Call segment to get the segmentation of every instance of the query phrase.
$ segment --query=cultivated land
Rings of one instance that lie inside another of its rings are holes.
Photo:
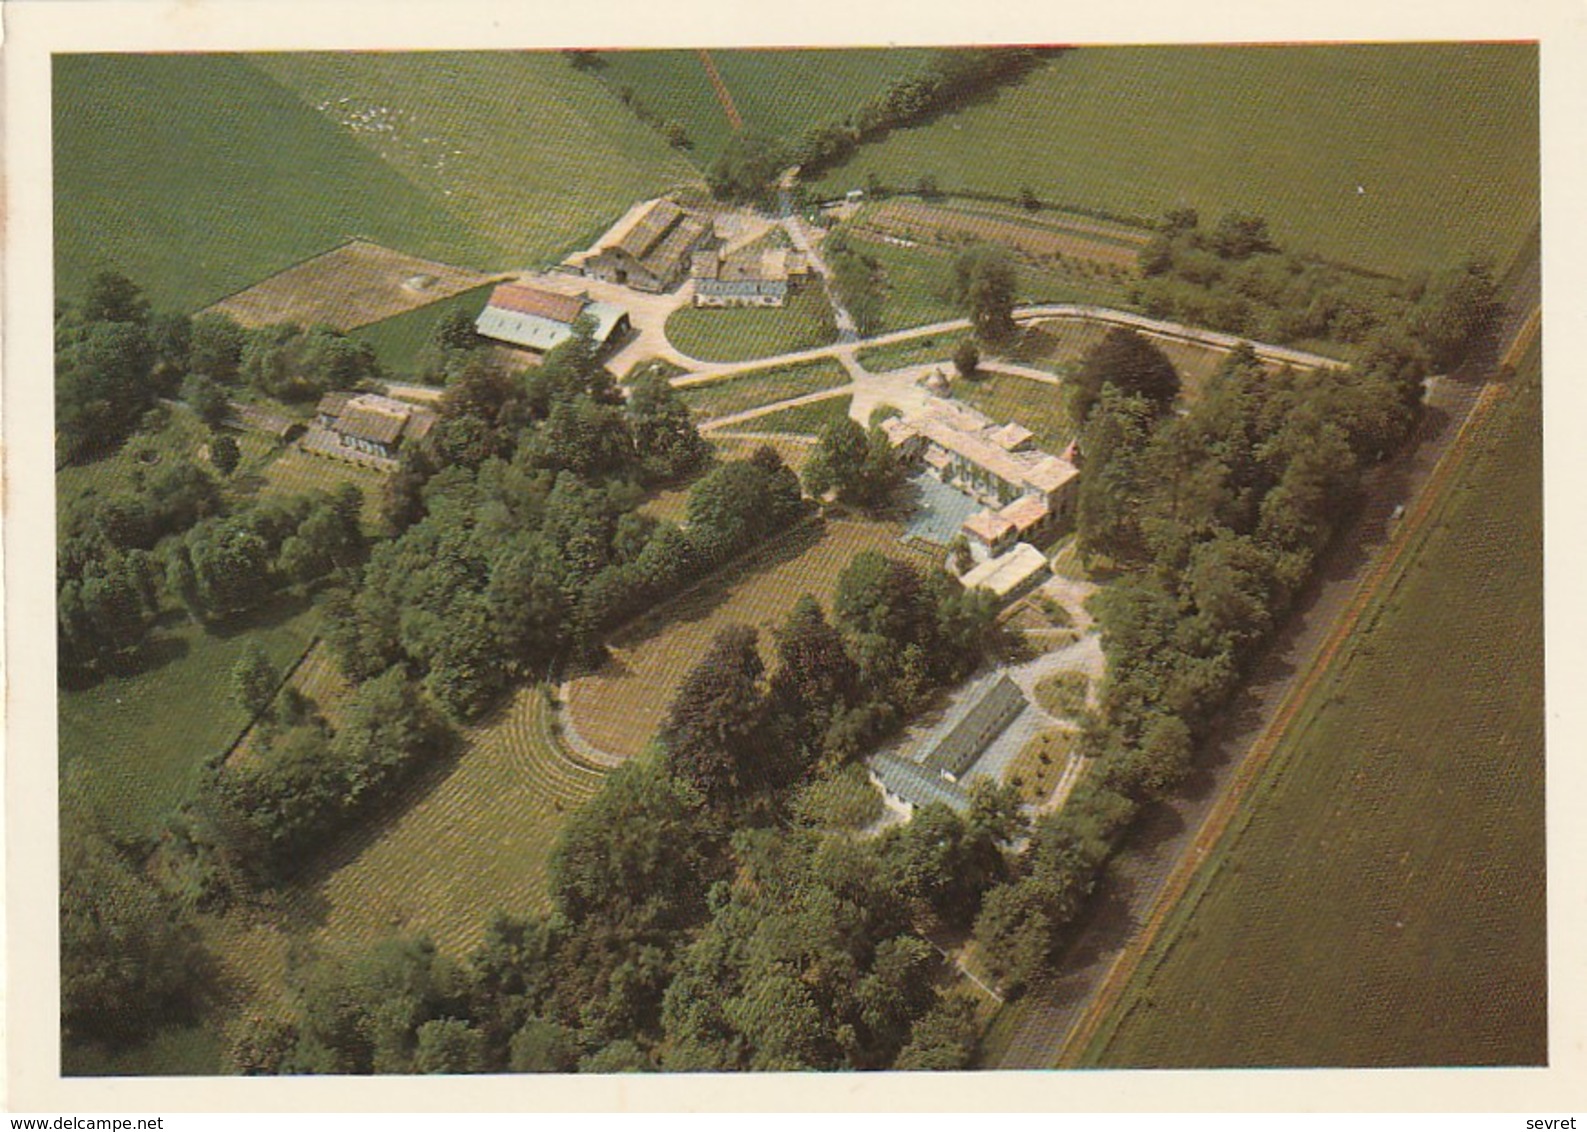
[[[1276,768],[1199,902],[1181,916],[1127,991],[1118,1028],[1090,1051],[1095,1063],[1115,1066],[1543,1064],[1547,1059],[1546,996],[1540,410],[1535,353],[1485,452],[1469,464],[1401,585],[1369,620],[1348,666],[1313,700],[1322,707],[1275,756]],[[1439,657],[1440,680],[1426,680],[1430,657]]]
[[[837,339],[831,311],[819,280],[812,279],[798,291],[790,294],[784,307],[696,308],[688,305],[679,308],[666,321],[666,337],[673,347],[687,357],[709,362],[733,362],[778,355],[826,345]]]
[[[840,363],[830,358],[816,361],[749,372],[722,380],[686,388],[680,391],[681,398],[690,408],[707,417],[718,417],[849,384],[852,379]]]
[[[580,734],[598,749],[621,755],[637,755],[659,729],[675,690],[721,628],[731,623],[748,624],[760,630],[763,650],[770,656],[771,631],[785,619],[802,594],[809,593],[828,606],[838,578],[855,554],[868,548],[921,563],[927,559],[899,544],[899,527],[890,523],[843,519],[801,527],[769,545],[618,635],[612,642],[609,659],[598,672],[572,680],[569,706]]]
[[[553,261],[592,238],[633,202],[677,185],[698,183],[698,174],[595,79],[575,72],[556,53],[424,53],[60,56],[55,59],[56,263],[60,291],[70,296],[97,270],[111,267],[143,283],[156,308],[198,309],[356,235],[428,259],[490,270]]]
[[[543,687],[520,687],[487,721],[466,731],[464,750],[455,761],[422,773],[392,805],[388,817],[358,828],[282,890],[279,913],[261,919],[242,907],[204,926],[210,951],[224,963],[224,980],[247,1003],[285,1003],[290,952],[303,942],[322,950],[348,951],[397,933],[428,935],[446,954],[463,959],[480,942],[491,915],[498,910],[518,915],[548,911],[550,853],[563,821],[597,790],[602,776],[569,762],[554,737],[552,711]]]
[[[1209,220],[1236,208],[1263,214],[1282,246],[1396,274],[1453,261],[1472,248],[1485,248],[1503,263],[1517,250],[1538,207],[1538,51],[1529,45],[1404,44],[1265,48],[1103,47],[1071,50],[977,105],[918,128],[897,130],[821,180],[814,189],[828,196],[862,184],[873,171],[887,184],[907,187],[928,174],[947,192],[966,189],[1013,198],[1027,185],[1045,201],[1149,220],[1176,206],[1194,206]]]
[[[302,326],[321,324],[345,331],[393,317],[488,284],[491,278],[478,272],[418,258],[362,240],[356,240],[280,272],[212,306],[209,311],[228,315],[246,328],[291,322]]]
[[[748,130],[776,137],[792,137],[812,127],[841,120],[896,79],[920,72],[931,56],[928,49],[873,50],[711,50],[711,58]],[[696,50],[606,52],[596,73],[616,93],[627,87],[650,113],[683,126],[692,144],[689,155],[702,169],[721,153],[733,131]]]

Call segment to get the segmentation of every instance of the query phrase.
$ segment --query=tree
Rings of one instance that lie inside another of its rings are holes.
[[[278,672],[257,640],[250,639],[232,670],[231,685],[234,698],[251,717],[260,715],[268,708],[280,679]]]
[[[73,462],[121,441],[154,403],[155,390],[150,378],[154,358],[144,325],[135,321],[88,323],[57,346],[55,361],[55,389],[57,454],[62,462]]]
[[[563,1026],[537,1018],[530,1018],[511,1039],[508,1067],[514,1073],[571,1073],[578,1067],[579,1052],[575,1032]]]
[[[979,1042],[980,1028],[975,1016],[973,1003],[966,996],[941,997],[932,1009],[918,1019],[912,1029],[909,1043],[900,1053],[893,1066],[897,1070],[957,1070],[969,1068],[973,1063]]]
[[[979,950],[1004,993],[1011,997],[1018,995],[1042,978],[1048,970],[1058,925],[1054,922],[1048,897],[1039,881],[1027,879],[996,887],[988,893],[975,923],[974,934]]]
[[[719,805],[733,798],[740,788],[756,785],[746,779],[756,760],[756,737],[764,715],[763,665],[758,648],[756,631],[748,626],[730,625],[718,631],[709,648],[686,677],[672,701],[660,738],[670,773],[694,787],[713,803]]]
[[[1504,309],[1490,263],[1473,257],[1441,277],[1414,314],[1413,323],[1416,335],[1425,346],[1434,372],[1447,372],[1460,364],[1467,354],[1493,337],[1498,330]]]
[[[631,383],[626,408],[635,447],[649,478],[665,482],[685,477],[709,463],[712,453],[711,445],[700,434],[690,411],[666,378],[647,372]]]
[[[722,153],[706,170],[706,181],[714,196],[725,201],[751,203],[765,203],[770,200],[778,176],[786,162],[779,143],[770,138],[748,130],[732,134]]]
[[[102,271],[93,276],[85,291],[80,310],[80,317],[86,323],[104,322],[145,324],[149,319],[150,305],[136,284],[126,277],[114,271]]]
[[[980,351],[972,340],[966,339],[956,347],[953,357],[953,362],[956,371],[961,378],[969,379],[975,376],[980,362]]]
[[[1261,252],[1268,252],[1276,250],[1268,232],[1266,222],[1262,217],[1232,211],[1221,218],[1211,237],[1212,248],[1223,259],[1242,260]]]
[[[188,360],[189,373],[205,375],[217,382],[228,385],[236,382],[248,334],[232,317],[218,313],[207,313],[195,316],[192,321]]]
[[[414,1072],[422,1074],[458,1074],[486,1072],[484,1035],[459,1019],[431,1019],[416,1030],[416,1047],[413,1066]]]
[[[1014,330],[1012,314],[1017,287],[1017,278],[1013,263],[1007,252],[999,246],[981,244],[967,249],[954,261],[953,292],[956,303],[968,314],[978,336],[985,341],[997,341],[1008,337]]]
[[[432,342],[441,349],[447,351],[464,351],[471,350],[481,345],[481,340],[476,330],[474,319],[463,308],[452,308],[437,321],[432,334]]]
[[[240,449],[236,438],[228,432],[216,432],[211,435],[209,447],[211,462],[222,475],[229,476],[237,467],[240,461]]]
[[[1124,327],[1109,328],[1100,342],[1088,351],[1077,374],[1070,384],[1069,416],[1078,424],[1084,424],[1104,385],[1111,385],[1127,396],[1141,396],[1163,412],[1172,405],[1180,390],[1180,378],[1172,363],[1160,348],[1135,330]]]
[[[181,391],[184,400],[198,417],[213,429],[220,427],[230,415],[231,411],[229,395],[225,389],[212,379],[201,374],[193,374],[185,381]]]
[[[206,960],[191,922],[153,883],[143,870],[121,856],[102,835],[71,790],[63,788],[60,851],[60,1006],[64,1036],[69,1040],[120,1043],[142,1037],[186,1012],[203,983]]]

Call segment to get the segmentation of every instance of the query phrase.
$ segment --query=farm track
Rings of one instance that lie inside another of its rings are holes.
[[[1316,581],[1291,615],[1288,628],[1270,648],[1243,696],[1250,706],[1235,715],[1255,721],[1231,726],[1209,750],[1215,785],[1198,796],[1180,800],[1143,822],[1107,890],[1099,895],[1080,934],[1068,950],[1068,969],[1043,993],[1022,1005],[1010,1038],[996,1058],[996,1068],[1072,1067],[1080,1064],[1138,968],[1236,815],[1284,735],[1349,639],[1365,610],[1396,575],[1394,568],[1413,545],[1506,388],[1490,380],[1490,366],[1473,366],[1472,372],[1442,380],[1433,396],[1420,445],[1391,466],[1378,470],[1353,532],[1343,532],[1321,564]],[[1536,262],[1514,287],[1502,356],[1490,365],[1494,372],[1518,358],[1539,331],[1538,278]],[[1407,513],[1396,525],[1390,514],[1400,500],[1408,500]]]

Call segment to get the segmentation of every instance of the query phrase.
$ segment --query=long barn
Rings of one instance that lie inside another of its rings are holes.
[[[521,284],[501,284],[494,289],[488,304],[476,320],[476,330],[481,336],[511,345],[544,353],[573,337],[575,323],[583,316],[593,320],[595,341],[603,348],[630,331],[630,322],[627,312],[614,304],[551,292]]]

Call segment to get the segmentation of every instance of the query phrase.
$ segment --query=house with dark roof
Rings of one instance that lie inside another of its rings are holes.
[[[999,673],[982,687],[957,719],[941,736],[921,762],[925,768],[936,772],[951,782],[958,782],[987,748],[1028,706],[1023,691],[1006,673]]]
[[[596,252],[582,259],[581,270],[589,277],[653,293],[665,292],[680,283],[688,272],[692,254],[714,238],[711,222],[685,210],[672,201],[662,198],[634,210],[606,235]]]
[[[594,339],[603,349],[630,329],[630,321],[626,311],[614,304],[591,300],[586,296],[570,296],[521,284],[500,284],[494,289],[487,305],[476,320],[475,329],[481,336],[514,346],[544,353],[573,337],[575,323],[583,316],[595,322]]]
[[[438,421],[437,415],[428,409],[378,394],[339,391],[326,394],[317,405],[314,424],[303,442],[305,449],[327,455],[362,455],[380,461],[395,461],[403,444],[420,441],[428,435]]]

